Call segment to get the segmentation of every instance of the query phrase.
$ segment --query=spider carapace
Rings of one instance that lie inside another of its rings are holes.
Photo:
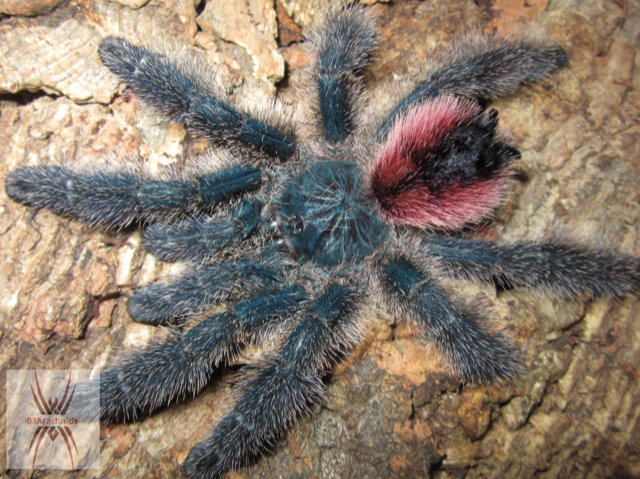
[[[279,210],[277,216],[282,225],[283,239],[293,254],[322,265],[337,265],[347,262],[358,262],[370,255],[388,237],[390,228],[376,213],[373,198],[367,198],[365,172],[356,162],[345,162],[327,161],[316,163],[289,181],[278,201]]]
[[[375,22],[364,7],[356,6],[332,9],[306,39],[313,62],[305,77],[308,86],[301,99],[308,113],[297,128],[286,108],[274,100],[258,106],[229,98],[212,84],[210,71],[197,56],[187,53],[157,53],[119,38],[107,37],[98,50],[103,63],[135,92],[140,99],[219,147],[208,156],[194,161],[187,173],[146,174],[140,164],[82,171],[66,166],[36,166],[15,170],[6,179],[6,191],[14,201],[114,230],[134,223],[145,227],[143,247],[161,260],[187,262],[192,267],[179,276],[138,290],[126,303],[132,320],[155,325],[173,325],[143,350],[131,351],[100,374],[101,417],[127,420],[201,390],[218,366],[234,363],[245,345],[258,345],[273,350],[245,369],[234,401],[211,434],[191,451],[182,467],[190,478],[216,478],[259,457],[312,405],[323,401],[323,374],[361,339],[367,318],[361,305],[370,300],[411,322],[419,335],[435,344],[443,359],[464,381],[486,382],[510,379],[521,367],[516,345],[446,287],[443,278],[496,282],[504,287],[537,287],[557,295],[621,296],[640,287],[640,264],[635,258],[558,239],[497,245],[464,237],[470,226],[484,220],[500,205],[510,188],[511,168],[520,155],[498,132],[498,114],[483,107],[491,100],[547,76],[568,63],[564,49],[544,39],[470,35],[440,53],[387,107],[367,107],[361,73],[377,40]],[[91,385],[80,385],[76,396],[90,400]]]

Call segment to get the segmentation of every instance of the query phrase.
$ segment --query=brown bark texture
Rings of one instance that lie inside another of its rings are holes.
[[[526,367],[511,383],[466,386],[439,363],[435,353],[411,335],[405,321],[381,310],[365,341],[327,377],[327,399],[311,418],[302,418],[262,461],[229,474],[232,478],[567,478],[640,477],[640,296],[592,301],[554,299],[529,290],[499,290],[485,285],[480,291],[521,349]],[[462,31],[544,30],[569,52],[569,67],[496,103],[503,131],[522,153],[512,195],[491,224],[477,228],[474,235],[492,240],[538,239],[560,232],[612,249],[640,257],[640,122],[640,0],[477,0],[396,1],[369,6],[379,15],[380,43],[364,77],[370,91],[407,76],[427,63],[430,54]],[[295,71],[308,63],[301,34],[326,3],[318,0],[153,0],[147,1],[69,0],[58,2],[0,0],[0,149],[0,183],[15,168],[49,162],[93,165],[139,157],[157,167],[184,161],[206,146],[192,140],[183,128],[142,107],[131,92],[102,65],[96,52],[102,38],[110,34],[151,45],[173,42],[191,45],[219,67],[219,79],[232,94],[273,95],[295,102]],[[125,310],[127,294],[180,268],[157,261],[142,249],[139,230],[111,234],[11,202],[0,187],[0,366],[6,369],[101,369],[116,352],[142,345],[153,336],[153,328],[132,322]],[[9,477],[179,477],[180,465],[192,447],[207,436],[231,395],[228,383],[236,371],[224,368],[197,398],[185,400],[129,424],[107,424],[102,430],[100,471],[6,471],[4,455],[0,456],[0,474]],[[0,423],[0,446],[5,448],[4,419]],[[2,387],[0,401],[3,412],[7,393]]]

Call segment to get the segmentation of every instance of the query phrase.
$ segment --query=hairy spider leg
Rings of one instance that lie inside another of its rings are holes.
[[[117,365],[102,372],[100,378],[101,419],[134,419],[141,410],[161,407],[187,394],[196,395],[207,383],[214,369],[224,363],[230,364],[239,352],[241,344],[261,344],[285,321],[305,305],[308,298],[301,286],[293,285],[269,294],[260,294],[230,306],[227,311],[212,315],[192,325],[184,332],[168,330],[161,334],[162,342],[153,342],[143,350],[133,352],[123,358]]]
[[[604,296],[620,296],[627,293],[640,290],[640,261],[634,257],[594,250],[576,245],[564,244],[558,241],[549,241],[541,244],[521,243],[506,246],[478,241],[440,237],[429,235],[422,248],[426,255],[437,258],[449,274],[479,281],[496,280],[499,284],[509,287],[542,287],[565,296],[572,296],[586,294],[594,298]]]
[[[385,259],[379,266],[380,281],[383,289],[395,307],[397,313],[406,315],[407,319],[418,328],[420,334],[427,339],[433,341],[445,360],[465,381],[476,382],[488,382],[510,378],[518,371],[520,364],[516,350],[512,342],[500,332],[489,332],[482,323],[482,319],[452,302],[437,286],[430,274],[421,270],[406,257],[399,255]]]
[[[241,195],[256,191],[262,186],[261,169],[252,166],[236,165],[217,172],[172,180],[157,180],[145,178],[140,174],[132,170],[114,171],[99,171],[87,174],[58,166],[43,166],[22,168],[12,172],[7,176],[5,188],[9,197],[22,204],[36,208],[47,208],[60,215],[110,229],[120,229],[134,223],[149,223],[176,218],[190,211],[207,210]]]
[[[242,200],[230,217],[218,218],[188,218],[174,224],[157,223],[145,230],[143,237],[143,247],[158,259],[169,262],[183,261],[188,262],[206,262],[216,253],[230,247],[238,244],[254,234],[260,222],[260,216],[263,204],[258,200]]]
[[[312,69],[312,76],[317,89],[317,99],[322,121],[324,139],[330,143],[344,142],[354,129],[355,105],[362,89],[362,83],[355,75],[366,64],[369,54],[375,46],[377,39],[377,33],[372,15],[361,6],[349,6],[330,12],[317,30],[309,35],[309,48],[314,58]]]
[[[283,132],[275,126],[253,117],[246,112],[234,107],[220,99],[221,94],[207,83],[212,78],[200,78],[197,72],[183,61],[136,46],[121,38],[106,37],[99,47],[99,54],[106,67],[131,87],[139,98],[148,104],[169,115],[174,121],[185,124],[187,128],[203,136],[209,141],[218,142],[222,139],[237,141],[284,161],[291,157],[295,151],[296,143],[292,132]]]
[[[185,273],[168,283],[155,283],[141,290],[129,299],[127,306],[128,313],[134,321],[154,325],[164,325],[184,322],[190,315],[200,312],[214,304],[227,300],[234,294],[249,294],[253,292],[263,292],[283,282],[284,278],[280,268],[279,259],[275,254],[266,255],[267,261],[263,264],[245,261],[225,264],[211,268],[196,269]]]
[[[568,63],[567,55],[560,46],[520,38],[515,40],[493,36],[484,36],[474,35],[464,39],[443,52],[435,61],[439,66],[406,97],[393,110],[381,124],[373,137],[378,141],[384,140],[398,117],[403,115],[417,105],[440,95],[455,95],[477,100],[492,100],[515,91],[523,85],[544,78]]]
[[[309,304],[302,314],[302,318],[289,337],[278,355],[259,367],[245,379],[241,386],[241,393],[234,406],[233,410],[220,421],[210,437],[192,448],[183,466],[186,473],[191,478],[219,479],[227,470],[243,465],[267,451],[268,446],[288,429],[301,413],[309,413],[309,405],[319,403],[323,396],[322,372],[331,358],[359,339],[359,331],[356,294],[348,287],[340,284],[330,284],[320,296]]]

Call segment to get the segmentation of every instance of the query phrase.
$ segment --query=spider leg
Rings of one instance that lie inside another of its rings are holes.
[[[195,209],[210,208],[216,204],[230,200],[240,195],[258,190],[262,183],[260,169],[252,166],[236,165],[217,172],[173,180],[157,180],[147,179],[133,171],[108,171],[85,174],[61,166],[43,166],[22,168],[12,172],[7,176],[5,187],[8,196],[19,203],[36,208],[47,208],[58,214],[108,228],[119,229],[135,222],[152,222],[164,219],[170,219]]]
[[[190,478],[219,478],[227,471],[248,462],[266,451],[271,442],[285,432],[301,413],[309,413],[309,405],[320,401],[323,393],[323,386],[320,375],[328,360],[337,352],[342,350],[359,337],[354,293],[347,286],[332,284],[306,308],[299,323],[290,335],[279,354],[262,365],[245,380],[241,387],[241,393],[232,411],[219,422],[211,437],[200,443],[192,450],[182,467]]]
[[[168,224],[160,223],[152,225],[144,232],[143,243],[145,249],[158,258],[166,262],[187,261],[205,261],[217,252],[239,243],[251,235],[258,227],[262,205],[258,200],[244,200],[238,206],[230,218],[189,218],[177,224]]]
[[[374,47],[377,39],[377,35],[373,18],[369,12],[362,7],[344,7],[329,13],[320,27],[308,37],[309,47],[314,59],[312,74],[316,89],[317,101],[321,116],[324,139],[331,143],[339,143],[344,141],[354,129],[355,104],[360,95],[361,83],[355,75],[366,63],[369,54]]]
[[[477,100],[492,100],[515,91],[524,84],[542,79],[567,64],[568,60],[565,52],[560,46],[526,39],[511,39],[494,36],[481,36],[475,35],[462,40],[444,52],[436,60],[437,66],[434,71],[400,102],[381,124],[375,134],[376,141],[383,141],[391,129],[397,118],[404,115],[415,106],[441,95],[455,95]]]
[[[99,54],[106,67],[130,86],[143,101],[170,115],[173,120],[184,124],[190,129],[212,141],[219,141],[221,136],[228,140],[237,141],[284,161],[293,155],[296,144],[292,132],[281,131],[282,125],[275,125],[276,120],[260,119],[251,116],[246,111],[242,111],[221,100],[221,93],[214,90],[210,83],[211,79],[198,72],[196,68],[183,59],[162,55],[134,45],[123,39],[107,36],[99,47]]]
[[[400,313],[405,315],[420,331],[426,338],[434,342],[445,359],[465,381],[488,382],[512,377],[518,370],[520,363],[514,346],[508,338],[500,333],[488,331],[482,323],[482,319],[449,300],[437,286],[430,274],[422,271],[405,256],[396,256],[384,260],[379,266],[379,274],[382,287]]]
[[[168,283],[156,283],[138,292],[130,298],[127,304],[128,313],[134,321],[154,325],[161,325],[184,322],[187,317],[217,303],[226,300],[234,294],[255,292],[267,290],[283,281],[282,274],[277,265],[265,265],[246,261],[217,266],[212,268],[198,269],[188,272]]]
[[[100,378],[101,418],[106,419],[122,418],[126,419],[135,418],[138,411],[147,408],[153,409],[169,403],[182,395],[198,393],[207,383],[214,369],[224,362],[230,362],[237,355],[240,343],[260,343],[285,319],[304,305],[308,297],[301,287],[294,285],[270,294],[258,295],[233,305],[225,312],[213,315],[199,322],[185,332],[168,331],[162,342],[150,345],[142,351],[135,351],[114,367],[102,372]]]
[[[573,246],[554,241],[538,244],[522,243],[506,246],[477,241],[430,236],[425,244],[426,254],[435,257],[445,266],[445,270],[456,276],[485,280],[495,280],[504,285],[511,287],[542,287],[567,295],[587,294],[592,297],[611,296],[620,296],[626,293],[640,290],[640,262],[634,257],[587,249],[582,246]]]

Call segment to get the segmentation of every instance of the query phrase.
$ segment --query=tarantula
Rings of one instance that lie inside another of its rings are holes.
[[[483,221],[503,201],[518,152],[497,134],[497,111],[484,111],[486,102],[548,75],[568,63],[564,49],[543,40],[474,35],[460,41],[434,61],[432,69],[372,128],[364,128],[361,114],[363,82],[359,75],[377,41],[374,20],[363,7],[341,7],[330,12],[307,40],[314,64],[308,73],[310,106],[318,129],[304,135],[275,101],[256,109],[228,98],[208,82],[207,69],[183,55],[159,54],[119,38],[107,37],[98,50],[103,63],[143,100],[212,143],[228,147],[215,164],[201,159],[191,173],[152,178],[133,166],[87,172],[60,166],[29,167],[13,171],[6,180],[6,192],[15,201],[113,230],[136,224],[145,226],[144,247],[161,260],[190,262],[194,268],[174,279],[142,289],[127,301],[132,320],[153,325],[170,325],[174,328],[143,350],[132,352],[100,375],[101,414],[104,419],[132,419],[143,410],[154,409],[202,389],[217,366],[232,363],[245,345],[277,344],[276,353],[263,356],[238,383],[238,398],[208,438],[192,449],[182,467],[190,478],[215,478],[258,457],[304,413],[323,399],[323,374],[362,337],[366,320],[361,306],[369,295],[412,323],[419,335],[435,343],[444,360],[464,381],[487,382],[511,378],[521,367],[516,348],[504,333],[488,326],[483,317],[447,292],[440,278],[447,277],[497,282],[504,287],[542,287],[564,295],[617,296],[640,288],[640,263],[637,259],[556,241],[502,245],[462,238],[463,227]],[[230,304],[226,310],[211,311],[221,301]]]

